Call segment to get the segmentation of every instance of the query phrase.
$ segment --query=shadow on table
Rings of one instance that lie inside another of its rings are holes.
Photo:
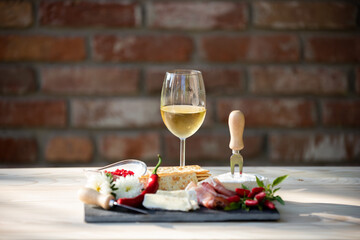
[[[287,201],[285,206],[277,206],[280,213],[280,222],[308,222],[331,221],[337,221],[351,223],[355,224],[360,225],[360,206],[341,204],[319,203],[306,203]]]

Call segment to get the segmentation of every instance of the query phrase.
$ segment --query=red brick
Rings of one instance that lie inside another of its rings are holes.
[[[1,1],[0,4],[0,28],[25,28],[30,26],[33,22],[32,6],[30,2],[26,1]]]
[[[175,29],[198,30],[220,29],[237,30],[246,28],[247,20],[247,6],[243,3],[216,1],[210,1],[206,2],[152,2],[149,6],[147,14],[148,14],[148,18],[149,26],[153,28],[166,29]]]
[[[138,26],[141,22],[140,6],[136,3],[123,3],[117,2],[95,1],[50,1],[41,1],[40,10],[40,24],[48,26],[75,27],[133,27]]]
[[[160,103],[159,99],[96,99],[94,100],[76,100],[72,101],[71,108],[72,122],[73,126],[82,127],[108,128],[113,127],[121,128],[136,127],[144,127],[161,126],[162,123],[160,111]]]
[[[315,107],[314,102],[308,100],[296,99],[270,99],[266,98],[260,99],[239,99],[225,98],[218,101],[217,106],[218,117],[220,121],[227,124],[228,118],[231,111],[238,109],[244,113],[245,117],[245,127],[310,127],[315,125]]]
[[[138,70],[128,68],[108,67],[53,67],[49,68],[44,68],[41,70],[42,84],[42,90],[45,92],[59,94],[85,94],[89,95],[96,94],[135,94],[138,90],[139,74]]]
[[[328,100],[321,103],[322,109],[322,118],[324,126],[334,126],[355,127],[360,127],[360,100]]]
[[[230,134],[228,133],[197,133],[186,140],[186,163],[189,164],[214,165],[228,165],[230,157],[232,153],[229,148]],[[260,156],[262,154],[263,136],[257,135],[251,135],[249,136],[244,136],[244,148],[241,153],[245,160]],[[165,135],[165,150],[166,158],[171,160],[174,164],[178,164],[180,151],[180,140],[172,135]]]
[[[101,137],[99,142],[100,148],[100,152],[101,156],[107,159],[113,161],[127,159],[137,159],[142,161],[152,159],[156,159],[158,154],[160,153],[160,139],[158,133],[144,132],[146,133],[126,134],[116,134],[105,135]]]
[[[37,85],[35,77],[35,73],[32,68],[24,67],[6,67],[0,69],[0,94],[21,94],[32,93],[37,90]]]
[[[36,162],[38,155],[38,148],[36,139],[29,137],[31,138],[18,137],[20,138],[8,137],[0,137],[0,164],[4,166],[9,165],[23,164],[27,164]]]
[[[318,36],[316,37],[310,37],[305,40],[305,58],[307,61],[318,62],[341,63],[342,62],[360,62],[360,37],[352,36],[333,37],[331,36],[327,37],[323,36]]]
[[[298,94],[331,95],[332,94],[345,94],[347,91],[347,73],[344,71],[339,69],[319,67],[277,67],[252,67],[249,72],[251,80],[250,83],[250,89],[252,93],[269,94],[283,94],[287,95]]]
[[[229,36],[214,35],[203,37],[201,41],[202,58],[209,61],[218,62],[247,61],[254,62],[293,62],[299,60],[300,54],[299,42],[297,37],[292,35],[265,35],[243,36]]]
[[[161,93],[162,86],[166,72],[166,71],[170,69],[166,68],[147,68],[145,72],[145,84],[146,92],[151,94],[158,95]]]
[[[261,28],[284,29],[337,29],[356,28],[356,18],[357,8],[355,4],[347,3],[343,1],[321,2],[287,1],[258,1],[253,3],[254,19],[254,25]]]
[[[69,135],[67,136],[55,136],[48,140],[46,144],[45,151],[45,157],[48,162],[53,163],[87,163],[91,161],[93,156],[94,149],[93,145],[91,141],[88,137],[78,136],[73,136]]]
[[[83,37],[61,37],[38,35],[2,35],[0,38],[0,61],[56,61],[60,62],[67,61],[79,61],[84,59],[86,55],[85,50],[85,42]]]
[[[288,134],[272,134],[269,139],[270,157],[272,161],[277,162],[300,163],[314,163],[319,162],[332,164],[330,163],[344,162],[344,160],[352,160],[360,158],[360,134],[348,134],[342,133],[334,134],[310,133],[306,134],[298,133],[290,133]]]
[[[202,73],[206,91],[207,94],[225,94],[238,93],[243,91],[244,86],[244,73],[242,69],[236,68],[201,68],[199,69]],[[155,94],[157,95],[161,93],[162,85],[166,71],[170,70],[166,68],[151,68],[146,71],[145,75],[146,87],[146,91],[149,93]]]
[[[21,100],[0,100],[0,126],[17,127],[23,126],[32,127],[64,127],[66,124],[66,105],[64,101],[60,100],[36,100],[25,99]]]
[[[356,71],[356,78],[355,82],[356,80],[355,85],[356,93],[359,94],[360,94],[360,67],[357,67],[355,71]]]
[[[134,62],[184,62],[189,61],[192,53],[193,45],[191,38],[184,36],[176,35],[128,36],[113,36],[115,35],[101,36],[99,35],[94,37],[93,42],[93,58],[98,61],[117,61],[121,62],[125,61]]]

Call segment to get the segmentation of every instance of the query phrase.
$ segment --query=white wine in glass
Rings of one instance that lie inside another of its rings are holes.
[[[206,96],[205,89],[201,72],[196,70],[185,70],[182,69],[166,72],[161,94],[161,100],[160,109],[163,121],[170,132],[180,138],[180,166],[185,166],[185,139],[193,135],[201,126],[205,118],[206,112]]]

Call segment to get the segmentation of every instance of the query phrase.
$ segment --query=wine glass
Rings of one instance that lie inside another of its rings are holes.
[[[164,79],[161,95],[161,100],[160,109],[162,118],[166,126],[171,133],[180,138],[180,166],[185,166],[185,139],[193,135],[200,127],[205,119],[206,111],[206,96],[205,89],[201,72],[196,70],[190,70],[180,69],[167,72]]]

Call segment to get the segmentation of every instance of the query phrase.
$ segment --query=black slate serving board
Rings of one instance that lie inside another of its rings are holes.
[[[136,213],[120,209],[109,210],[105,210],[99,207],[85,204],[85,222],[89,223],[112,222],[210,222],[233,221],[274,221],[279,220],[280,216],[279,212],[276,210],[266,210],[260,211],[256,209],[251,209],[249,212],[242,210],[225,211],[219,210],[213,210],[202,207],[195,211],[186,212],[176,211],[152,210],[148,210],[149,214]]]

